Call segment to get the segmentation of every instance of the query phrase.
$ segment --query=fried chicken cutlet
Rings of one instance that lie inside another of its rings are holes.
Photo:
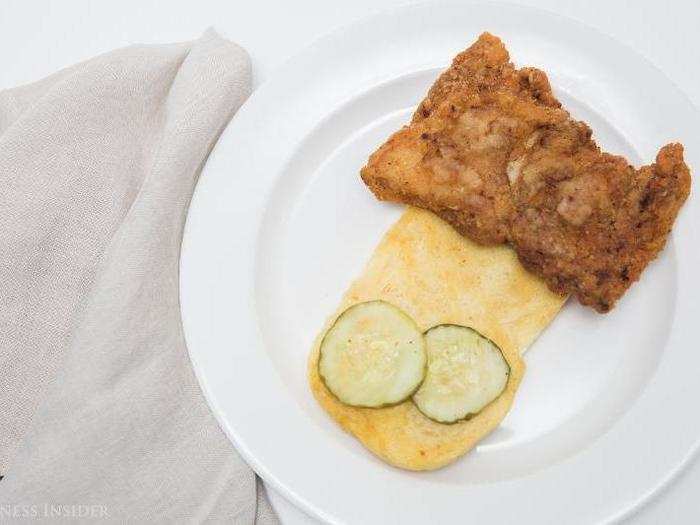
[[[533,68],[515,69],[501,40],[485,32],[476,43],[456,57],[451,66],[439,77],[417,109],[410,124],[398,131],[372,155],[361,173],[364,182],[380,200],[400,202],[431,210],[462,234],[482,244],[511,243],[525,267],[544,278],[551,289],[562,294],[575,294],[581,303],[607,313],[663,247],[679,209],[689,194],[690,176],[679,143],[662,147],[654,164],[635,170],[624,158],[600,151],[587,124],[572,119],[554,96],[545,73]]]

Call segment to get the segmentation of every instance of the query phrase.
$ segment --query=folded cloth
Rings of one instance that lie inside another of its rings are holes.
[[[35,84],[0,92],[0,475],[0,517],[101,517],[113,522],[196,522],[273,523],[278,522],[252,472],[229,443],[209,411],[192,370],[182,333],[178,297],[178,267],[181,236],[188,206],[201,167],[224,126],[249,94],[251,81],[249,58],[241,48],[208,30],[198,41],[182,44],[128,47],[78,64]]]

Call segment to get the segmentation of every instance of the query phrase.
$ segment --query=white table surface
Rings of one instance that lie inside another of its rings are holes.
[[[387,7],[404,4],[406,0],[358,0],[342,2],[327,0],[296,0],[213,1],[209,0],[158,2],[154,0],[62,1],[3,0],[0,4],[0,89],[36,80],[60,68],[114,48],[138,42],[157,43],[193,39],[211,25],[246,48],[252,56],[256,86],[268,78],[277,66],[319,36],[350,21]],[[657,65],[700,106],[700,4],[692,0],[665,3],[657,0],[583,2],[572,0],[510,0],[523,4],[534,5],[578,19],[611,35],[634,48]],[[696,459],[692,465],[653,501],[629,519],[629,523],[649,525],[661,523],[672,525],[700,522],[700,461]],[[280,496],[269,490],[272,501],[284,525],[318,524]]]

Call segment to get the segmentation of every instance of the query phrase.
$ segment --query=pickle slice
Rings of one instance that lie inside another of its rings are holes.
[[[499,348],[490,340],[471,328],[454,325],[440,325],[430,329],[425,333],[428,368],[425,380],[412,398],[418,409],[426,416],[440,423],[451,423],[475,415],[500,395],[505,389],[509,376],[510,368]]]
[[[340,315],[325,335],[320,347],[319,373],[327,387],[339,400],[348,405],[364,407],[380,407],[400,403],[412,395],[424,379],[427,359],[424,336],[414,321],[400,309],[384,301],[371,301],[351,306]]]

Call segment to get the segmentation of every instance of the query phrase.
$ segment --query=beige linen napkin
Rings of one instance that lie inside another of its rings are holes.
[[[31,515],[46,519],[107,517],[111,522],[197,522],[272,523],[277,521],[263,494],[256,490],[256,477],[233,449],[210,413],[192,371],[182,334],[178,300],[178,261],[182,229],[191,195],[202,165],[225,124],[250,93],[250,63],[244,50],[210,31],[193,43],[125,48],[71,67],[35,84],[0,92],[0,474],[0,521]]]

